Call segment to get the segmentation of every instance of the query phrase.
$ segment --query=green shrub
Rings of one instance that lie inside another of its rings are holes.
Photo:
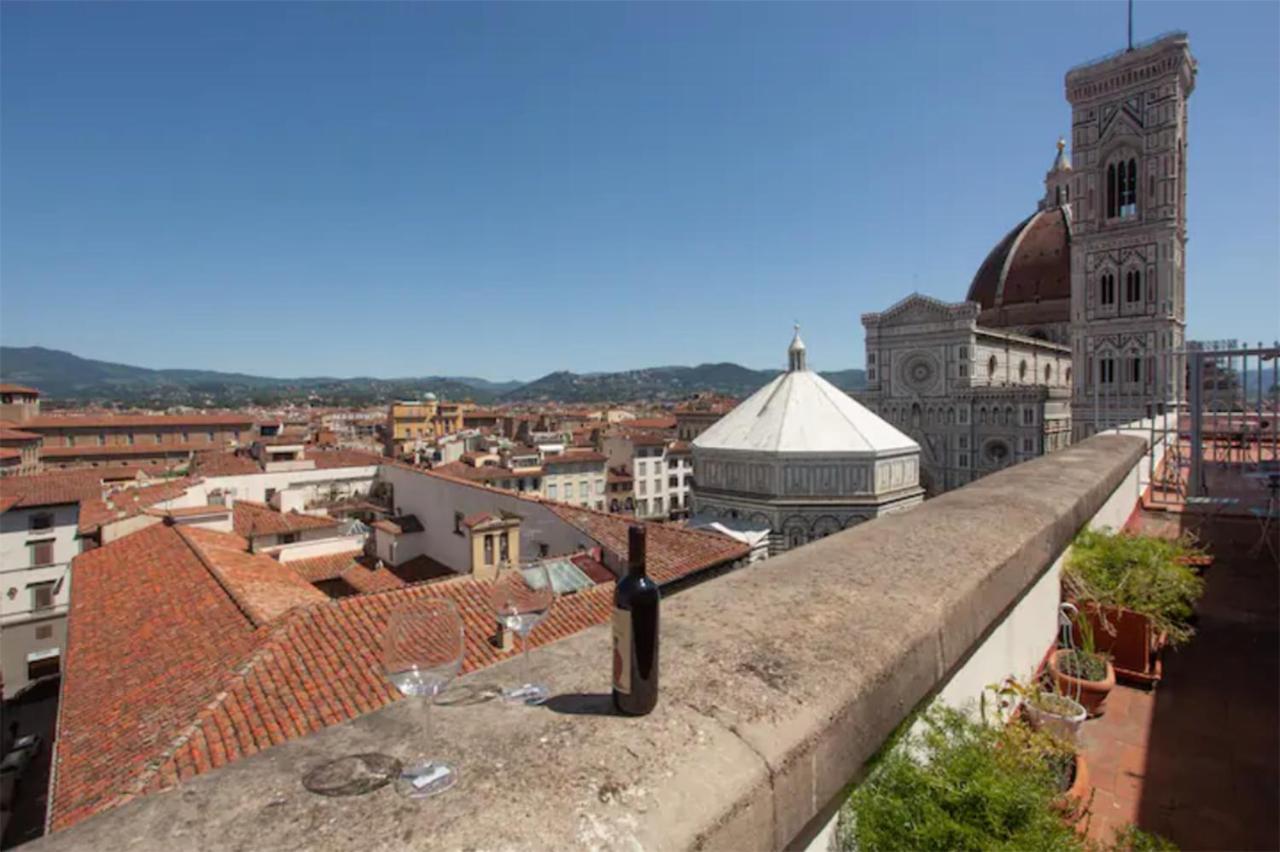
[[[1054,807],[1054,801],[1070,783],[1074,763],[1065,747],[1048,737],[1019,725],[997,728],[972,720],[958,711],[938,707],[924,715],[921,732],[909,734],[882,756],[867,779],[854,790],[841,815],[839,837],[841,848],[872,852],[886,850],[1083,850],[1085,844]]]
[[[1171,643],[1176,645],[1188,640],[1194,632],[1187,622],[1193,611],[1193,605],[1203,593],[1203,579],[1183,560],[1204,554],[1188,540],[1168,540],[1153,537],[1103,531],[1085,530],[1078,535],[1071,549],[1063,573],[1063,580],[1069,594],[1079,602],[1120,607],[1148,616],[1157,632],[1167,632]]]

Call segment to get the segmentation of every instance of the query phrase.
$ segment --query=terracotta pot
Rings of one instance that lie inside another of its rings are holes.
[[[1106,673],[1102,681],[1092,681],[1080,679],[1067,674],[1061,669],[1060,660],[1068,651],[1060,649],[1050,657],[1049,668],[1054,678],[1058,692],[1069,697],[1077,697],[1091,718],[1099,717],[1105,713],[1105,701],[1115,685],[1115,669],[1109,661],[1105,661]]]
[[[1091,787],[1088,766],[1082,753],[1078,752],[1075,755],[1075,772],[1072,785],[1065,793],[1061,795],[1055,804],[1059,811],[1070,821],[1078,822],[1087,814],[1090,803]]]
[[[1148,617],[1130,610],[1109,606],[1101,607],[1095,603],[1077,604],[1080,610],[1092,627],[1097,650],[1108,655],[1121,680],[1137,685],[1150,686],[1159,681],[1161,676],[1160,654],[1168,637],[1156,633]],[[1081,637],[1078,626],[1073,629],[1074,640],[1079,644]]]

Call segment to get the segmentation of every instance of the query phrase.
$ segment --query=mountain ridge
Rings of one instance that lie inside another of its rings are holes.
[[[448,399],[470,399],[479,403],[548,401],[571,402],[647,399],[676,399],[704,391],[742,397],[774,378],[778,370],[755,370],[728,361],[691,366],[662,366],[610,372],[554,371],[529,382],[510,381],[498,382],[473,376],[367,377],[338,378],[325,376],[277,378],[199,369],[155,369],[80,357],[69,352],[41,347],[0,347],[0,380],[36,387],[52,401],[110,401],[136,404],[216,406],[312,401],[342,404],[369,404],[431,392]],[[853,369],[822,374],[845,390],[856,390],[865,384],[865,371]]]

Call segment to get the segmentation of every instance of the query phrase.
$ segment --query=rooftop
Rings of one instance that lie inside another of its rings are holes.
[[[295,511],[281,512],[265,504],[246,500],[237,500],[233,507],[233,525],[237,534],[249,538],[261,536],[335,527],[341,524],[339,520],[331,517],[304,514]]]

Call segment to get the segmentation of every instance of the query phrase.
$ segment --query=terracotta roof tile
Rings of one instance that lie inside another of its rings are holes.
[[[42,440],[42,435],[5,426],[0,428],[0,442],[8,441],[25,443]]]
[[[340,577],[343,573],[361,553],[359,549],[344,552],[329,554],[321,556],[290,560],[281,564],[295,571],[309,583],[315,583]]]
[[[233,506],[233,526],[237,534],[247,537],[252,537],[334,527],[341,523],[337,519],[299,513],[295,511],[287,512],[280,512],[265,504],[246,500],[237,500]]]
[[[250,457],[237,452],[219,451],[196,452],[193,457],[190,468],[191,472],[204,476],[222,476],[256,474],[262,472],[262,468],[257,461]]]
[[[39,396],[41,392],[36,389],[16,384],[8,383],[0,383],[0,393],[27,394],[33,394]]]

